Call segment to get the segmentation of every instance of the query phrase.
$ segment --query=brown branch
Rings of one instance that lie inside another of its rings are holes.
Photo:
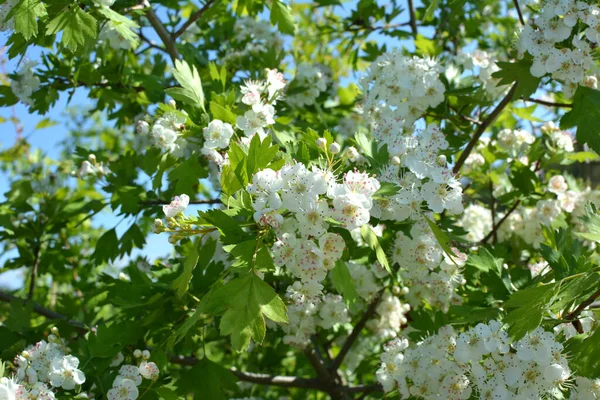
[[[31,300],[33,297],[35,289],[36,279],[38,274],[39,262],[39,258],[41,247],[39,243],[34,246],[34,259],[32,267],[30,282],[27,298],[27,301]]]
[[[364,393],[364,395],[375,392],[383,391],[382,385],[378,384],[373,384],[371,385],[358,385],[353,387],[349,387],[345,389],[346,394],[347,393]]]
[[[589,298],[582,303],[573,311],[566,315],[565,320],[571,321],[571,322],[576,329],[579,334],[584,333],[581,323],[578,318],[581,313],[589,306],[597,300],[600,296],[600,289],[596,290]]]
[[[492,230],[481,240],[480,244],[485,245],[492,236],[496,235],[496,233],[501,226],[506,220],[517,208],[520,203],[520,200],[516,200],[513,205],[503,217],[498,222],[498,224],[494,225]]]
[[[87,332],[89,329],[82,323],[78,321],[70,319],[70,318],[64,315],[44,307],[39,304],[34,302],[33,305],[33,311],[38,314],[43,316],[49,319],[66,321],[70,325],[76,328],[81,332]],[[2,291],[0,291],[0,301],[11,303],[15,301],[20,301],[25,304],[29,304],[30,302],[26,300]]]
[[[312,378],[303,378],[291,376],[274,376],[263,374],[244,372],[235,369],[231,369],[230,372],[238,378],[243,381],[266,385],[284,387],[307,388],[312,389],[323,390],[323,387],[319,380]]]
[[[495,207],[495,198],[493,194],[493,183],[491,179],[490,179],[489,183],[490,197],[491,198],[490,202],[491,212],[492,222],[492,226],[495,227],[496,226]],[[498,239],[497,238],[497,229],[495,229],[491,232],[493,232],[493,243],[496,244]]]
[[[523,17],[518,0],[513,0],[519,19],[519,20],[522,25],[526,25],[526,24]]]
[[[454,166],[453,171],[455,174],[459,172],[462,166],[483,133],[495,120],[503,110],[510,102],[517,88],[518,82],[515,82],[506,95],[489,115],[478,127],[472,138]]]
[[[216,0],[208,0],[202,7],[202,8],[192,15],[184,25],[174,33],[171,36],[173,40],[177,39],[180,36],[192,25],[198,20],[202,17],[202,16],[210,7]]]
[[[566,108],[572,108],[573,106],[572,104],[564,103],[559,103],[542,100],[533,98],[528,98],[523,100],[527,101],[547,106],[551,107]]]
[[[204,204],[209,205],[220,204],[223,202],[219,199],[205,199],[201,200],[191,200],[188,204],[195,205],[200,205]],[[169,204],[171,200],[164,200],[160,199],[158,200],[153,200],[143,201],[139,204],[146,205],[160,205]]]
[[[384,291],[380,291],[373,300],[363,314],[361,318],[355,326],[350,334],[347,338],[337,356],[334,360],[329,369],[329,370],[333,371],[338,369],[342,363],[347,354],[358,337],[361,331],[365,326],[368,320],[372,317],[381,298]]]
[[[410,18],[409,23],[412,32],[414,36],[416,36],[418,32],[416,20],[416,17],[414,9],[413,0],[407,0],[408,5],[407,3]]]
[[[146,13],[146,17],[151,25],[159,36],[171,58],[173,63],[180,58],[175,42],[158,17],[147,0],[143,0],[141,4],[147,9]]]

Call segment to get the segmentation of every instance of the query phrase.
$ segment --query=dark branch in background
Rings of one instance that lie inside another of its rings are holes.
[[[600,289],[595,292],[586,300],[582,303],[572,312],[567,315],[564,319],[571,321],[571,322],[579,334],[584,333],[582,325],[578,318],[581,313],[597,299],[600,297]]]
[[[148,45],[148,47],[152,48],[168,53],[167,49],[158,45],[153,41],[146,37],[141,30],[137,32],[138,36],[139,36],[140,40]]]
[[[27,301],[31,300],[33,297],[35,289],[37,274],[38,276],[39,258],[41,247],[39,243],[34,246],[34,259],[32,267],[30,282],[29,289],[27,297]]]
[[[521,24],[524,25],[526,24],[524,20],[523,16],[518,0],[513,0],[519,19]]]
[[[266,385],[285,387],[305,388],[323,390],[323,387],[317,379],[311,378],[302,378],[290,376],[272,376],[263,374],[244,372],[233,369],[229,371],[238,378],[243,381]]]
[[[573,106],[572,104],[564,103],[557,103],[538,99],[532,98],[528,98],[524,100],[527,101],[547,106],[551,107],[568,108],[572,108]]]
[[[166,50],[171,57],[173,63],[180,58],[175,42],[152,8],[148,0],[143,0],[141,4],[147,9],[146,16],[151,25],[154,29],[158,35],[165,46]]]
[[[188,203],[190,204],[197,205],[205,204],[209,205],[220,204],[223,202],[219,199],[204,199],[202,200],[192,200]],[[150,201],[144,201],[140,203],[143,205],[162,205],[169,204],[171,200],[148,200]]]
[[[520,200],[516,200],[513,205],[507,212],[498,222],[498,223],[494,225],[492,231],[491,231],[481,240],[480,244],[484,245],[493,236],[495,236],[498,230],[501,226],[506,220],[517,208],[520,203]]]
[[[186,23],[182,27],[172,34],[172,39],[175,40],[180,36],[192,25],[198,20],[202,17],[202,16],[210,7],[216,0],[208,0],[202,7],[202,8],[192,15]]]
[[[496,228],[495,205],[495,198],[493,194],[493,183],[491,179],[490,180],[489,184],[490,196],[490,203],[492,222],[492,226]],[[497,229],[495,229],[491,232],[493,232],[493,243],[496,244],[497,242]]]
[[[70,325],[76,328],[83,333],[87,332],[89,329],[81,322],[70,319],[66,316],[44,307],[37,303],[33,303],[33,311],[38,314],[43,316],[49,319],[66,321]],[[0,291],[0,301],[9,303],[16,302],[21,302],[25,304],[29,303],[28,301],[7,293]]]
[[[346,340],[337,356],[334,360],[329,369],[330,370],[337,370],[342,363],[345,357],[356,340],[369,319],[372,317],[375,312],[377,306],[384,291],[380,291],[373,300],[368,307],[357,324],[356,324],[351,333]]]
[[[519,82],[515,82],[506,95],[486,119],[482,121],[481,125],[479,125],[470,142],[469,142],[454,166],[453,171],[455,174],[459,172],[462,166],[483,133],[489,127],[502,111],[511,101]]]
[[[410,20],[409,19],[409,24],[411,28],[412,33],[416,36],[418,32],[417,28],[416,17],[414,9],[413,0],[408,0],[408,8]]]

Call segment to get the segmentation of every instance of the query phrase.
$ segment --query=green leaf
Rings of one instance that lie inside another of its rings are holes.
[[[547,312],[550,303],[554,294],[555,284],[547,284],[549,285],[533,286],[516,292],[511,295],[509,300],[503,304],[508,309],[513,309],[505,316],[505,321],[509,326],[508,333],[514,341],[518,340],[528,333],[536,329],[541,323],[543,315]]]
[[[100,13],[110,20],[113,26],[123,38],[129,42],[132,47],[137,47],[139,43],[138,35],[131,29],[136,29],[140,27],[136,22],[118,13],[106,6],[102,5],[97,9]]]
[[[492,74],[493,77],[499,79],[498,86],[511,84],[518,81],[517,87],[513,96],[513,99],[528,98],[536,91],[542,79],[531,75],[530,70],[533,60],[530,58],[523,58],[512,63],[510,62],[496,62],[500,70]]]
[[[520,195],[528,195],[534,192],[538,179],[535,173],[526,165],[519,162],[514,162],[511,167],[511,174],[509,177],[511,183],[515,188],[519,189]]]
[[[221,318],[220,329],[222,335],[231,335],[232,346],[239,351],[245,351],[249,346],[251,338],[258,343],[262,343],[266,332],[264,317],[280,323],[288,323],[287,311],[284,303],[272,288],[253,273],[251,272],[244,276],[231,281],[220,289],[219,295],[227,304],[228,308]]]
[[[172,282],[171,286],[175,291],[179,298],[183,297],[187,291],[189,283],[192,278],[194,270],[198,262],[199,256],[197,252],[195,247],[193,247],[186,259],[183,265],[183,269],[180,275]]]
[[[235,113],[221,105],[213,100],[210,103],[210,109],[213,119],[218,119],[231,124],[235,127],[237,117]]]
[[[342,260],[338,260],[335,266],[332,271],[331,277],[334,285],[336,289],[343,297],[345,301],[348,305],[352,305],[356,302],[358,298],[358,294],[353,280],[346,263]]]
[[[424,15],[423,20],[427,22],[433,20],[435,10],[439,7],[441,0],[432,0],[430,4],[427,8]]]
[[[94,259],[97,264],[101,264],[101,263],[115,260],[119,255],[119,243],[116,232],[114,228],[105,232],[97,241],[95,250],[91,257]]]
[[[189,393],[195,392],[200,395],[200,399],[221,400],[227,400],[231,397],[228,392],[238,393],[239,389],[236,383],[237,379],[231,372],[222,366],[204,357],[192,368],[182,373],[182,377],[177,382],[178,390],[180,394],[179,398],[186,398]],[[198,393],[198,388],[202,388],[200,393]]]
[[[62,40],[62,44],[73,52],[75,52],[97,37],[97,22],[95,18],[81,9],[77,4],[64,10],[60,13],[48,23],[46,34],[49,35],[56,34],[63,30]]]
[[[600,91],[596,90],[580,85],[575,93],[572,109],[561,118],[560,125],[561,130],[576,127],[576,137],[579,143],[586,143],[592,149],[600,154],[600,122],[600,95]]]
[[[568,340],[565,346],[565,353],[569,355],[569,365],[577,376],[587,377],[593,379],[597,378],[600,373],[600,329],[595,329],[590,335],[586,334],[580,334]]]
[[[216,227],[219,231],[221,235],[220,241],[224,244],[239,244],[240,242],[246,235],[240,226],[240,223],[232,217],[228,215],[222,210],[214,209],[205,212],[201,214],[202,219],[203,219]]]
[[[495,272],[500,274],[502,269],[502,259],[497,259],[491,254],[487,248],[483,247],[479,249],[478,254],[470,254],[466,263],[482,271],[487,272],[491,270]]]
[[[280,32],[287,34],[294,35],[296,30],[295,23],[293,16],[292,16],[290,7],[284,3],[280,0],[273,0],[271,7],[271,13],[270,18],[272,25],[277,25]]]
[[[179,60],[175,60],[175,68],[173,71],[174,78],[179,82],[182,87],[180,88],[170,88],[166,90],[166,93],[175,99],[182,101],[192,106],[202,108],[200,109],[205,110],[205,100],[201,80],[198,72],[195,66],[190,66],[187,62]]]
[[[389,182],[381,182],[381,186],[379,190],[376,191],[373,195],[374,198],[377,198],[393,196],[397,194],[400,189],[400,188],[397,184]]]
[[[11,10],[6,17],[6,20],[14,19],[14,26],[15,32],[21,33],[26,41],[30,39],[38,34],[38,18],[43,17],[47,15],[46,6],[39,0],[20,0]],[[5,21],[0,21],[1,24]]]
[[[377,259],[383,267],[387,270],[390,275],[392,275],[391,269],[388,261],[384,251],[380,244],[378,239],[375,233],[369,225],[365,223],[360,229],[361,235],[366,244],[375,251]]]
[[[57,125],[57,122],[49,118],[44,118],[37,123],[34,129],[39,130],[37,129],[42,129],[50,127]]]
[[[449,256],[449,258],[453,260],[456,255],[452,250],[450,246],[451,241],[450,240],[446,233],[439,228],[436,223],[429,219],[428,217],[424,216],[424,217],[441,247],[445,253]]]

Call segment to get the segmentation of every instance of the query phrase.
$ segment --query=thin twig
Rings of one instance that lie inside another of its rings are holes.
[[[590,296],[590,297],[578,306],[575,310],[568,314],[564,319],[569,320],[580,334],[583,333],[583,328],[578,318],[581,313],[589,306],[597,300],[600,296],[600,289],[599,289]]]
[[[172,35],[173,40],[177,39],[180,36],[193,24],[202,17],[202,16],[210,7],[216,0],[208,0],[202,7],[202,8],[192,15],[184,25],[174,33]]]
[[[413,0],[408,0],[408,8],[410,20],[409,19],[409,24],[411,28],[411,30],[414,36],[416,36],[418,32],[416,20],[416,17],[414,9]]]
[[[455,174],[459,172],[462,166],[483,133],[493,122],[510,102],[517,88],[518,82],[515,82],[506,95],[489,115],[478,127],[472,138],[454,166],[453,171]]]
[[[373,300],[363,314],[361,318],[355,326],[350,334],[347,338],[337,356],[334,360],[329,369],[329,370],[333,371],[338,369],[342,363],[345,357],[356,340],[369,319],[372,317],[384,291],[380,291]]]
[[[518,0],[513,0],[520,22],[522,25],[526,25],[526,24],[523,17]]]
[[[520,203],[520,200],[516,200],[513,205],[504,216],[500,219],[496,225],[494,225],[492,230],[481,240],[480,244],[484,245],[493,235],[495,235],[498,230],[506,220],[517,208]]]
[[[39,243],[34,246],[34,259],[32,267],[30,282],[27,298],[27,301],[31,300],[33,297],[35,289],[37,275],[38,275],[39,262],[39,258],[41,247]]]
[[[345,391],[348,393],[364,393],[364,395],[375,392],[383,391],[382,385],[378,384],[373,384],[371,385],[360,385],[346,388]]]
[[[234,369],[230,369],[231,373],[239,379],[243,381],[266,385],[285,387],[306,388],[323,390],[323,386],[317,379],[311,378],[303,378],[291,376],[274,376],[263,374],[244,372]]]
[[[43,316],[49,319],[61,320],[65,321],[70,325],[76,328],[82,332],[87,332],[88,328],[82,323],[78,321],[70,319],[70,318],[64,315],[44,307],[39,304],[34,302],[33,305],[33,311],[38,314]],[[31,303],[26,300],[15,296],[5,292],[0,291],[0,301],[11,303],[17,301],[22,302],[26,304]]]
[[[492,225],[494,227],[496,226],[495,205],[495,198],[493,194],[493,183],[491,179],[490,179],[489,183],[490,197],[491,198],[490,205],[491,209]],[[497,242],[497,229],[495,229],[491,232],[493,232],[493,243],[496,244]]]
[[[564,103],[559,103],[542,100],[533,98],[528,98],[524,101],[527,101],[547,106],[551,107],[566,108],[572,108],[573,106],[572,104]]]
[[[171,58],[173,63],[180,58],[175,42],[158,17],[147,0],[143,0],[141,4],[147,7],[146,16],[151,25],[159,36]]]

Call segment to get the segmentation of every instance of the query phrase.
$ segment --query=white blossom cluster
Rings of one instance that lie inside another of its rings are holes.
[[[376,308],[376,313],[377,317],[369,320],[367,323],[367,327],[379,337],[384,338],[392,338],[396,337],[398,332],[406,325],[408,321],[406,315],[410,310],[410,305],[401,302],[401,300],[395,295],[389,292],[385,292]]]
[[[223,60],[228,63],[251,56],[256,56],[273,50],[277,52],[281,51],[283,47],[283,40],[277,31],[275,31],[271,28],[271,24],[250,17],[236,18],[234,29],[234,36],[231,41],[227,43],[227,52]],[[242,50],[233,50],[232,48],[238,49],[243,46]]]
[[[40,86],[40,79],[35,74],[35,68],[38,62],[32,61],[24,61],[19,69],[16,73],[16,79],[11,81],[11,90],[19,100],[28,105],[33,105],[33,99],[31,98],[32,94],[38,90]]]
[[[519,129],[502,129],[497,135],[497,144],[512,156],[516,156],[525,153],[534,142],[536,138],[530,132]]]
[[[181,133],[185,130],[185,124],[187,120],[187,114],[183,111],[168,111],[156,120],[152,126],[144,120],[140,120],[137,125],[136,130],[139,135],[149,138],[154,146],[168,153],[172,154],[176,157],[183,157],[187,146],[187,142]],[[175,106],[175,102],[171,102],[171,106]]]
[[[118,353],[111,362],[111,367],[116,367],[120,366],[118,373],[113,382],[112,387],[107,393],[107,400],[134,400],[138,398],[139,394],[138,386],[140,386],[143,380],[146,379],[154,381],[158,378],[159,372],[157,365],[153,362],[149,362],[150,353],[147,349],[143,351],[136,349],[133,354],[135,359],[141,359],[139,365],[127,364],[121,365],[125,358],[122,353]]]
[[[99,176],[106,175],[109,171],[107,167],[102,162],[98,163],[94,154],[90,154],[88,157],[88,160],[84,160],[78,170],[75,174],[80,178],[84,178],[91,175],[94,176]]]
[[[600,41],[600,8],[595,4],[588,4],[582,1],[568,0],[549,0],[544,3],[540,13],[521,32],[518,44],[518,51],[521,56],[528,52],[534,60],[530,70],[531,74],[536,77],[541,77],[551,73],[553,78],[563,83],[563,93],[570,98],[579,85],[596,88],[598,68],[594,59],[593,50]],[[569,45],[563,45],[568,39]]]
[[[567,152],[574,152],[574,142],[572,134],[570,132],[562,130],[556,126],[552,121],[543,124],[541,128],[542,133],[543,133],[549,137],[550,143],[555,150]]]
[[[15,5],[20,1],[18,0],[5,0],[0,5],[0,31],[14,30],[14,17],[6,21],[6,18]]]
[[[350,322],[350,318],[347,306],[340,295],[330,294],[323,295],[319,301],[301,301],[298,297],[294,288],[290,288],[291,297],[293,302],[288,307],[288,315],[289,323],[281,327],[285,334],[283,339],[284,343],[301,348],[309,344],[311,336],[316,333],[318,326],[327,329],[337,329],[341,326]],[[299,282],[294,283],[297,287]]]
[[[562,344],[556,340],[554,334],[539,328],[527,334],[519,341],[512,343],[502,324],[495,320],[486,324],[482,323],[458,335],[451,326],[442,327],[437,334],[430,336],[410,348],[407,339],[395,339],[387,344],[381,357],[382,364],[377,372],[377,378],[387,392],[397,387],[403,400],[411,396],[423,399],[468,399],[475,394],[480,399],[536,399],[561,396],[571,375]]]
[[[128,50],[132,48],[132,42],[125,38],[115,27],[115,23],[110,20],[108,20],[103,26],[98,36],[99,40],[108,44],[112,49],[117,50]],[[102,0],[101,3],[110,3],[115,1],[109,0]],[[111,6],[105,4],[107,7]]]
[[[296,74],[293,81],[289,84],[297,89],[288,94],[286,98],[287,103],[291,104],[299,108],[314,105],[320,94],[326,92],[331,82],[330,73],[326,71],[324,66],[315,64],[299,63],[296,69]]]
[[[3,378],[0,382],[0,394],[7,393],[7,399],[33,399],[46,400],[55,398],[53,390],[62,389],[67,391],[75,389],[75,387],[84,383],[86,379],[85,375],[79,368],[79,358],[69,355],[65,342],[55,334],[59,332],[53,327],[53,334],[49,335],[48,342],[43,340],[26,348],[23,352],[15,357],[14,362],[16,373],[12,379]]]
[[[466,283],[462,273],[462,268],[466,262],[466,255],[455,249],[452,258],[445,254],[427,223],[423,221],[413,225],[410,232],[410,237],[399,231],[396,236],[392,253],[392,261],[400,266],[400,273],[409,289],[405,297],[412,307],[416,308],[425,302],[440,310],[447,311],[451,304],[460,304],[461,298],[456,294],[456,289]]]
[[[367,75],[362,78],[361,82],[365,96],[363,106],[367,119],[370,123],[373,137],[379,145],[387,144],[392,155],[397,155],[391,150],[397,147],[405,146],[404,142],[409,135],[405,135],[404,130],[411,130],[413,123],[423,115],[429,107],[435,107],[444,101],[445,88],[439,76],[442,71],[441,67],[435,60],[416,57],[410,57],[403,55],[401,49],[380,55],[371,65]]]
[[[498,79],[492,77],[493,72],[498,72],[499,68],[496,63],[496,58],[488,52],[477,49],[469,53],[461,52],[454,58],[454,63],[461,68],[457,68],[452,65],[446,68],[445,75],[449,81],[453,81],[460,85],[460,83],[471,84],[473,80],[479,83],[489,99],[494,99],[507,89],[502,86],[497,86]]]

